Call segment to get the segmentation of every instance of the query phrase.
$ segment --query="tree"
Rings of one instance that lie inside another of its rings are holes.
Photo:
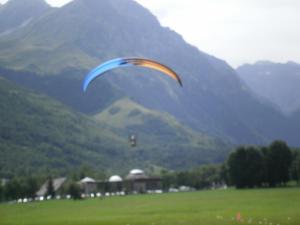
[[[247,153],[247,159],[246,164],[247,168],[245,172],[246,172],[247,181],[248,187],[258,187],[262,185],[265,172],[263,171],[265,170],[264,163],[264,158],[262,152],[258,149],[254,147],[249,147],[246,149]]]
[[[299,151],[295,151],[294,150],[293,157],[290,173],[291,173],[291,178],[299,183],[300,183],[300,153]]]
[[[264,161],[262,153],[254,147],[240,147],[229,156],[228,165],[228,169],[231,182],[238,188],[242,188],[260,186],[262,185],[264,174]]]
[[[220,184],[223,182],[220,175],[221,167],[218,165],[204,165],[206,166],[202,166],[196,170],[195,169],[192,173],[192,178],[193,183],[192,186],[197,189],[203,189],[210,188],[214,185]]]
[[[74,200],[82,199],[81,198],[81,189],[79,185],[77,183],[73,182],[71,183],[70,184],[68,190],[69,193]]]
[[[20,180],[15,179],[11,179],[5,186],[5,191],[4,196],[5,194],[5,199],[10,200],[14,200],[18,199],[22,197],[22,187],[19,181]]]
[[[0,201],[1,203],[4,199],[4,185],[3,187],[1,183],[0,186]]]
[[[238,188],[244,188],[247,186],[244,172],[246,168],[245,166],[246,158],[246,151],[244,147],[239,147],[236,151],[230,154],[229,158],[228,163],[230,178],[233,184]]]
[[[176,185],[176,177],[174,173],[170,172],[169,172],[166,170],[162,170],[161,175],[162,182],[162,186],[163,190],[167,190],[171,187]]]
[[[224,183],[228,185],[231,185],[229,170],[227,162],[225,162],[221,165],[220,172],[220,178],[222,181]]]
[[[190,172],[186,171],[182,172],[178,172],[176,177],[178,187],[179,186],[192,186],[193,182],[193,177],[192,177]]]
[[[82,165],[84,166],[81,166],[79,174],[80,179],[82,179],[88,176],[91,177],[95,177],[95,173],[93,169],[90,167],[86,165]]]
[[[275,186],[279,184],[281,185],[286,183],[289,179],[289,171],[292,161],[292,153],[290,149],[285,142],[281,141],[274,141],[269,147],[267,151],[265,152],[267,172],[267,180],[270,186]]]
[[[51,198],[54,198],[55,196],[55,192],[54,188],[53,181],[52,177],[49,177],[47,184],[47,189],[46,196],[51,196]]]
[[[36,179],[32,177],[30,177],[26,179],[25,184],[25,190],[24,190],[26,194],[24,194],[28,197],[34,198],[39,188],[38,183]]]

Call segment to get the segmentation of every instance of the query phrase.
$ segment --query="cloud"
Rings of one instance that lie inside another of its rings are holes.
[[[275,61],[285,61],[292,60],[300,62],[300,45],[299,41],[300,35],[297,25],[300,24],[300,1],[296,0],[201,0],[195,1],[193,0],[136,0],[151,10],[159,19],[163,25],[168,26],[180,33],[189,42],[197,46],[204,51],[226,60],[234,66],[247,62],[252,62],[261,59],[267,59]]]
[[[58,7],[62,6],[67,3],[71,1],[72,0],[46,0],[50,5],[54,6],[58,6]]]
[[[58,6],[58,7],[62,6],[67,3],[73,0],[46,0],[46,3],[47,1],[50,5],[54,6]],[[0,3],[3,4],[7,2],[9,0],[0,0]]]
[[[231,65],[236,66],[246,62],[252,62],[262,59],[266,59],[281,62],[291,60],[300,62],[300,31],[298,27],[300,23],[300,0],[196,0],[134,0],[152,11],[159,19],[162,25],[168,26],[179,33],[190,43],[196,46],[203,51],[228,61]],[[71,0],[47,0],[48,3],[55,6],[61,6]],[[7,0],[0,0],[1,4]]]

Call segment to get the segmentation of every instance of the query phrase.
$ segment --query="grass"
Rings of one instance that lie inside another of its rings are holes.
[[[92,199],[80,201],[65,200],[42,202],[38,202],[27,204],[0,204],[0,224],[3,225],[202,225],[219,225],[240,224],[234,219],[238,211],[244,220],[242,224],[283,225],[295,225],[300,224],[300,188],[283,188],[281,189],[239,190],[205,191],[186,193],[167,194],[157,195],[143,195],[120,197],[113,197],[102,200],[98,199]]]

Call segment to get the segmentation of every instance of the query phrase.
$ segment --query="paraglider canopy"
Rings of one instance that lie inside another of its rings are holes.
[[[178,82],[180,86],[182,86],[182,82],[180,78],[177,73],[170,68],[156,61],[148,59],[135,57],[132,57],[128,58],[119,58],[108,61],[98,66],[89,72],[89,73],[85,78],[83,84],[83,91],[85,92],[92,81],[106,72],[113,69],[121,67],[136,66],[145,67],[157,70],[169,76]]]

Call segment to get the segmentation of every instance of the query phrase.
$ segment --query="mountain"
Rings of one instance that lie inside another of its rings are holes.
[[[247,143],[265,143],[275,139],[283,139],[294,145],[300,145],[299,141],[294,142],[296,134],[290,132],[288,125],[288,119],[284,116],[271,105],[257,98],[253,92],[246,87],[234,70],[223,61],[198,50],[184,41],[182,37],[168,28],[162,27],[154,16],[147,10],[132,0],[75,0],[61,8],[55,9],[34,20],[25,27],[0,39],[0,66],[5,69],[23,71],[34,74],[35,79],[30,78],[31,83],[25,76],[16,76],[12,79],[20,84],[36,89],[47,85],[44,93],[54,97],[60,101],[78,111],[93,114],[103,111],[107,105],[92,98],[83,98],[80,86],[70,86],[66,80],[79,83],[88,70],[101,62],[120,56],[141,56],[158,60],[172,68],[180,75],[183,81],[183,88],[178,87],[175,82],[156,72],[144,69],[129,68],[115,71],[94,82],[88,95],[110,97],[107,93],[108,89],[99,89],[95,88],[102,82],[113,88],[111,92],[116,93],[122,93],[123,97],[129,97],[135,102],[147,108],[171,114],[182,124],[202,133],[206,133],[238,144]],[[74,98],[65,98],[70,93],[74,93]],[[53,79],[53,83],[48,83],[49,77]]]
[[[0,28],[0,36],[11,33],[12,32],[17,30],[17,28],[24,27],[30,23],[31,21],[40,16],[46,13],[51,7],[43,0],[9,0],[5,5],[1,5],[0,8],[0,21],[1,19]]]
[[[230,149],[230,145],[211,137],[194,132],[187,128],[183,128],[175,119],[166,114],[162,115],[158,112],[148,110],[127,99],[123,99],[114,103],[101,113],[96,116],[97,120],[75,112],[58,102],[44,95],[19,87],[5,79],[0,77],[0,103],[1,109],[0,114],[1,118],[0,129],[0,176],[8,176],[12,174],[46,173],[50,169],[59,173],[66,173],[79,168],[83,165],[87,165],[99,171],[115,172],[122,173],[122,171],[131,169],[139,166],[146,169],[154,166],[162,168],[175,169],[190,168],[203,163],[224,161]],[[138,146],[132,150],[128,143],[128,136],[132,131],[139,136]],[[127,121],[127,126],[117,125],[116,119],[121,114],[127,118],[120,118]],[[133,122],[128,122],[127,117]]]
[[[189,128],[182,125],[173,117],[167,113],[163,113],[148,109],[136,103],[128,98],[124,98],[117,101],[100,113],[96,114],[95,118],[114,133],[124,137],[133,134],[137,136],[137,146],[134,150],[137,156],[143,160],[148,160],[157,165],[163,165],[173,169],[179,169],[195,167],[200,164],[222,162],[228,154],[232,146],[228,143],[194,131]]]
[[[300,64],[292,62],[284,63],[276,63],[265,61],[261,61],[254,64],[248,64],[240,66],[237,70],[238,74],[242,79],[255,93],[271,102],[280,108],[285,114],[290,114],[300,109]]]
[[[299,129],[300,113],[300,109],[294,112],[294,113],[290,115],[291,119],[289,120],[291,121],[290,126],[292,130],[292,132],[297,133],[299,133]],[[296,142],[299,137],[295,136],[294,138],[295,138],[294,142]]]
[[[19,173],[36,173],[55,168],[59,172],[70,171],[85,164],[95,168],[105,170],[108,168],[114,170],[125,168],[129,169],[127,165],[133,165],[134,163],[126,152],[127,140],[117,136],[102,127],[101,124],[81,114],[75,113],[60,103],[51,99],[48,97],[19,87],[0,77],[0,101],[1,109],[0,114],[1,118],[0,129],[0,146],[1,144],[0,161],[1,175]]]

